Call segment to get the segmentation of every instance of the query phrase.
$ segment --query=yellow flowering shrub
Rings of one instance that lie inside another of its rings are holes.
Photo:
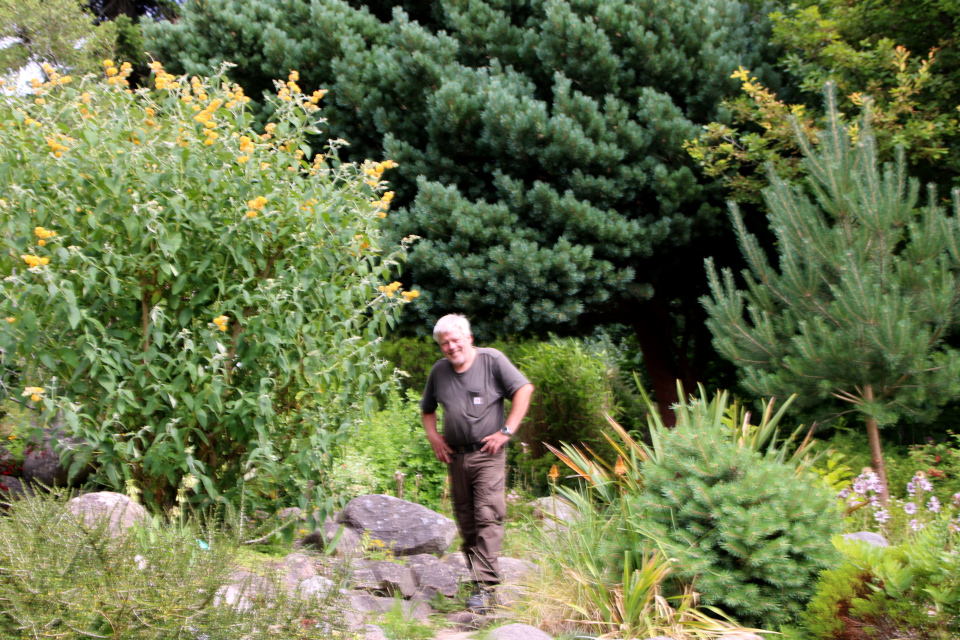
[[[377,223],[387,197],[379,178],[388,163],[355,165],[338,161],[335,142],[319,156],[306,144],[308,134],[318,134],[320,92],[304,96],[293,77],[279,84],[267,140],[255,133],[242,90],[220,75],[209,78],[174,77],[154,62],[151,88],[128,89],[129,66],[105,59],[101,76],[42,84],[32,96],[6,98],[0,105],[0,225],[3,234],[0,341],[3,368],[40,390],[28,393],[49,418],[61,410],[70,429],[92,446],[74,455],[73,466],[95,463],[98,480],[161,505],[172,505],[180,478],[189,472],[199,480],[190,492],[193,503],[237,499],[243,491],[254,506],[329,506],[318,489],[306,489],[330,446],[372,402],[370,394],[389,376],[377,354],[377,340],[411,296],[383,292],[403,248],[385,247]]]

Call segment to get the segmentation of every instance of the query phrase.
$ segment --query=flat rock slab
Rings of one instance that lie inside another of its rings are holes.
[[[427,554],[419,554],[408,557],[408,565],[419,589],[431,589],[446,597],[454,597],[458,594],[461,576],[455,569],[435,556]]]
[[[457,553],[449,554],[443,557],[441,561],[452,570],[457,580],[461,582],[469,582],[475,579],[471,571],[467,566],[466,561],[461,553]]]
[[[432,640],[474,640],[474,631],[460,631],[452,629],[441,629],[436,634]]]
[[[377,591],[381,589],[380,580],[373,570],[367,567],[355,568],[351,573],[350,582],[353,588],[369,591]]]
[[[272,595],[272,586],[267,579],[252,573],[244,571],[235,571],[230,575],[228,583],[219,589],[215,595],[213,603],[215,607],[224,604],[234,607],[238,611],[246,611],[252,609],[258,600],[263,597]]]
[[[534,566],[531,562],[521,559],[506,557],[500,557],[499,563],[502,580],[505,583],[517,583],[534,570]]]
[[[390,496],[378,495],[354,497],[340,514],[340,522],[360,532],[367,531],[372,539],[381,540],[395,555],[442,554],[448,548],[456,533],[456,526],[453,521],[425,507]]]
[[[364,634],[365,640],[388,640],[388,639],[382,628],[376,625],[368,624],[364,626]]]
[[[516,623],[499,627],[491,630],[487,636],[491,640],[552,640],[552,637],[540,630],[529,625]]]
[[[426,622],[434,611],[427,603],[414,602],[386,597],[379,597],[361,592],[350,592],[346,602],[351,611],[365,615],[365,617],[374,619],[380,614],[392,610],[399,602],[405,616],[416,618]]]
[[[314,558],[307,554],[303,553],[291,553],[286,556],[283,561],[289,578],[297,582],[317,576],[316,563]]]
[[[370,566],[369,570],[373,572],[379,584],[379,588],[388,595],[393,596],[399,594],[406,598],[410,598],[415,592],[417,587],[414,576],[409,567],[388,561],[380,561]]]
[[[498,561],[503,584],[515,584],[519,582],[528,574],[534,570],[534,566],[530,561],[507,557],[500,557]],[[456,579],[460,581],[467,582],[474,580],[473,574],[467,566],[466,561],[461,553],[446,555],[441,562],[448,566],[453,572]]]
[[[466,631],[480,629],[488,623],[488,617],[469,611],[461,611],[451,613],[445,616],[446,620],[456,626],[459,630]]]

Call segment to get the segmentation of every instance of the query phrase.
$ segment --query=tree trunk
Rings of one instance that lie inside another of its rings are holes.
[[[660,415],[664,425],[672,428],[675,424],[675,416],[670,407],[679,401],[676,388],[677,379],[681,377],[673,350],[673,343],[668,314],[658,300],[650,300],[639,304],[632,323],[642,353],[648,376],[651,382]]]
[[[871,466],[873,470],[879,477],[882,488],[879,498],[882,504],[887,505],[889,498],[889,492],[879,433],[879,427],[877,421],[873,418],[868,416],[866,419],[866,424],[868,440],[871,457]],[[872,385],[867,384],[864,389],[864,399],[869,402],[874,399]]]

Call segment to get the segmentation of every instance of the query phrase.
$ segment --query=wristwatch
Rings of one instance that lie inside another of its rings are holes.
[[[501,433],[511,438],[513,434],[511,432],[507,427],[505,424],[502,428],[501,426],[500,433]]]

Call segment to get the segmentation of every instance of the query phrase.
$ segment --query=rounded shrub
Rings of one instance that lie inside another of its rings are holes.
[[[631,498],[634,526],[656,539],[678,560],[675,575],[686,584],[692,581],[704,604],[719,607],[742,623],[769,629],[796,619],[813,594],[818,573],[835,565],[837,555],[830,538],[841,530],[841,522],[828,491],[794,467],[785,466],[748,447],[742,447],[706,417],[704,405],[696,401],[679,409],[676,429],[664,433],[659,453],[642,467],[647,488]]]
[[[605,356],[586,349],[581,341],[573,339],[554,339],[549,342],[531,342],[521,345],[511,356],[515,364],[536,387],[527,417],[518,436],[526,446],[513,448],[511,464],[516,466],[525,480],[535,491],[542,492],[548,488],[547,473],[557,460],[545,445],[560,447],[563,442],[586,446],[606,459],[615,459],[616,454],[601,434],[608,426],[604,414],[617,415],[618,411],[613,387],[617,372]]]

